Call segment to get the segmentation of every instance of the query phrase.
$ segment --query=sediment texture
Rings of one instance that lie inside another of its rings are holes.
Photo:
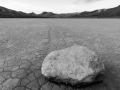
[[[119,30],[115,29],[113,31],[117,33],[112,33],[112,24],[107,24],[102,21],[96,22],[97,21],[95,19],[93,23],[90,21],[83,21],[79,23],[78,24],[79,20],[75,21],[67,20],[69,21],[52,20],[52,21],[32,19],[32,21],[28,19],[8,19],[2,20],[1,18],[0,23],[0,31],[1,29],[0,36],[0,90],[119,90],[120,88],[120,53],[119,44]],[[67,86],[63,84],[55,84],[48,81],[47,81],[41,73],[41,69],[42,63],[45,57],[52,51],[66,48],[73,45],[75,43],[79,45],[84,46],[85,46],[96,52],[103,62],[105,66],[105,72],[103,76],[103,82],[97,83],[80,88],[73,87],[71,86]],[[103,25],[103,27],[99,29],[101,30],[97,30],[96,27],[92,28],[92,25],[96,25],[98,29],[99,25]],[[81,27],[85,24],[84,28]],[[109,32],[108,28],[111,27]],[[74,22],[76,26],[74,28]],[[99,23],[102,22],[102,24]],[[117,23],[116,26],[117,28]]]

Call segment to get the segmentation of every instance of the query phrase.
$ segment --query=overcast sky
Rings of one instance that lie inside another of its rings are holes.
[[[33,12],[37,13],[37,14],[42,12],[45,11],[50,11],[56,13],[70,13],[75,12],[90,11],[97,9],[108,8],[116,7],[116,6],[120,5],[120,0],[0,0],[0,6],[3,6],[14,10],[27,12],[28,13]]]

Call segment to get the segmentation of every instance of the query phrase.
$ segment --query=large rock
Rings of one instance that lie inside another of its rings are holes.
[[[68,83],[74,85],[80,83],[78,84],[90,83],[94,82],[96,77],[101,74],[102,74],[104,70],[104,66],[102,62],[100,61],[95,53],[95,52],[92,51],[85,47],[77,45],[75,45],[61,50],[53,51],[49,54],[47,55],[42,64],[41,72],[47,79],[52,80],[59,82],[63,82]]]

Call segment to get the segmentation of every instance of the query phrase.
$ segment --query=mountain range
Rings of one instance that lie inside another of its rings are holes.
[[[75,13],[66,13],[58,14],[51,12],[43,12],[39,14],[35,14],[34,12],[30,13],[26,13],[21,11],[17,11],[13,10],[0,6],[0,18],[120,18],[120,4],[119,6],[112,8],[106,9],[102,9],[91,11],[87,11]]]

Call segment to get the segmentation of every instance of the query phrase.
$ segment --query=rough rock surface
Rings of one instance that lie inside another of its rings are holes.
[[[69,83],[73,85],[80,83],[82,84],[83,83],[89,83],[94,82],[94,81],[98,74],[103,73],[104,70],[104,66],[102,62],[100,62],[100,61],[95,53],[95,52],[92,51],[85,47],[77,45],[74,45],[72,46],[61,50],[53,51],[49,54],[47,56],[44,60],[42,64],[42,69],[41,67],[42,74],[48,78],[56,79],[58,82],[62,81],[66,83]]]

